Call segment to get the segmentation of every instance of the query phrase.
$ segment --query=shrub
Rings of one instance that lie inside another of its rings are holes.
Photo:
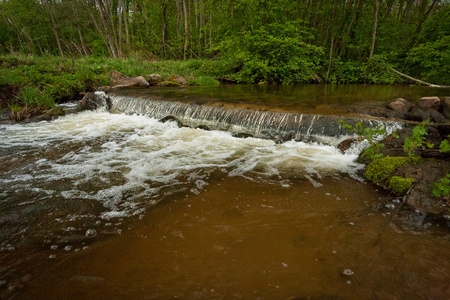
[[[228,66],[228,71],[232,73],[231,75],[237,82],[252,83],[256,83],[263,82],[289,84],[306,82],[310,82],[314,79],[314,75],[318,70],[321,55],[323,55],[323,48],[305,42],[313,37],[312,31],[296,22],[288,22],[285,24],[270,24],[251,31],[244,32],[231,36],[223,41],[216,50],[220,52],[225,62]]]

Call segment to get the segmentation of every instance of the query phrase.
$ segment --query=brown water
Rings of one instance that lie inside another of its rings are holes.
[[[450,264],[450,236],[448,230],[424,223],[423,219],[383,207],[379,198],[385,196],[371,186],[346,178],[328,178],[321,180],[322,188],[314,188],[306,181],[299,180],[289,187],[275,186],[239,178],[227,178],[212,184],[201,194],[166,201],[151,209],[145,217],[134,222],[119,235],[111,236],[76,254],[68,254],[63,251],[42,251],[41,257],[56,254],[54,259],[43,258],[39,270],[27,278],[29,282],[19,295],[21,299],[263,299],[447,299],[450,294],[449,276]]]
[[[335,146],[342,138],[327,137],[328,145],[290,140],[282,143],[254,138],[235,138],[228,132],[210,131],[181,127],[173,122],[162,123],[145,116],[114,114],[103,112],[85,112],[49,122],[8,125],[0,124],[0,298],[7,299],[450,299],[450,225],[433,223],[426,216],[410,211],[396,199],[362,180],[360,173],[364,166],[356,162],[358,147],[343,155]],[[329,86],[285,87],[257,87],[228,86],[178,89],[153,90],[155,97],[243,107],[241,102],[268,109],[316,113],[325,106],[345,110],[361,101],[386,101],[410,93],[412,98],[429,95],[431,89],[414,89],[389,87],[359,86],[345,88]]]
[[[403,98],[413,103],[426,96],[450,96],[450,89],[433,88],[421,86],[393,85],[344,85],[322,84],[292,85],[288,86],[284,85],[240,85],[200,86],[178,87],[168,88],[152,87],[151,89],[119,90],[114,92],[123,95],[138,95],[149,98],[163,100],[174,100],[189,103],[215,105],[263,110],[332,115],[346,115],[358,113],[360,107],[375,104],[383,103],[398,98]]]

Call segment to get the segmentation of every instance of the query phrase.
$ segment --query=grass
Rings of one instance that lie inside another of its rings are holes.
[[[13,104],[18,106],[15,111],[23,107],[43,109],[52,107],[57,102],[63,102],[68,100],[81,99],[85,93],[97,90],[101,86],[109,85],[109,76],[111,71],[115,70],[132,77],[156,73],[166,78],[172,75],[179,75],[185,78],[189,85],[211,85],[220,83],[214,78],[220,76],[220,72],[223,68],[223,63],[219,61],[203,60],[197,60],[177,61],[173,60],[165,61],[148,61],[142,60],[137,57],[131,57],[123,59],[114,59],[102,57],[61,58],[56,56],[50,56],[0,55],[0,86],[7,86],[11,91],[16,91],[4,105],[9,106]]]
[[[44,91],[41,91],[39,88],[30,86],[24,86],[20,91],[16,98],[20,103],[26,107],[34,107],[42,109],[47,109],[51,108],[55,106],[55,100],[49,94]]]
[[[213,78],[219,75],[218,70],[222,69],[222,63],[218,61],[204,60],[170,61],[143,61],[135,57],[120,59],[85,57],[74,59],[63,59],[52,56],[39,57],[33,56],[22,56],[2,55],[0,59],[0,85],[19,86],[36,86],[43,89],[58,101],[72,99],[79,97],[85,92],[93,91],[101,86],[108,85],[110,70],[116,70],[128,76],[143,76],[153,73],[157,73],[166,78],[171,75],[179,75],[186,78],[188,84],[195,85],[215,84],[219,82]]]

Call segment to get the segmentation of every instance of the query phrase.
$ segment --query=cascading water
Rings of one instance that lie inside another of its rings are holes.
[[[201,128],[214,130],[227,131],[236,136],[249,136],[283,142],[291,140],[300,141],[314,141],[330,143],[336,145],[342,136],[348,136],[348,131],[339,125],[339,119],[350,125],[360,122],[366,127],[376,127],[382,124],[388,134],[400,128],[402,124],[392,121],[382,121],[359,118],[339,116],[305,114],[286,112],[262,111],[246,109],[229,108],[211,105],[201,105],[171,101],[155,100],[136,97],[111,94],[111,112],[116,113],[135,114],[144,115],[161,120],[175,120],[181,125],[196,128]],[[333,143],[331,137],[335,138]]]

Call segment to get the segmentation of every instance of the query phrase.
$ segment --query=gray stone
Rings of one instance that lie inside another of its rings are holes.
[[[186,79],[179,75],[172,75],[167,78],[167,81],[178,83],[180,85],[187,85],[187,83]]]
[[[388,108],[395,111],[401,111],[405,113],[410,109],[412,105],[406,100],[402,98],[398,98],[391,101],[390,100],[386,106]]]
[[[110,84],[111,88],[120,88],[137,87],[144,88],[149,86],[149,84],[144,77],[140,76],[134,77],[129,77],[124,75],[117,71],[112,70],[110,74]]]
[[[148,82],[150,86],[155,86],[164,81],[160,74],[149,74],[145,76],[145,78]]]
[[[441,112],[444,117],[448,120],[450,120],[450,97],[444,97],[442,101],[441,102]]]
[[[426,109],[430,109],[439,110],[441,105],[441,102],[439,98],[435,96],[431,96],[433,97],[423,97],[418,101],[417,105],[422,108]]]

